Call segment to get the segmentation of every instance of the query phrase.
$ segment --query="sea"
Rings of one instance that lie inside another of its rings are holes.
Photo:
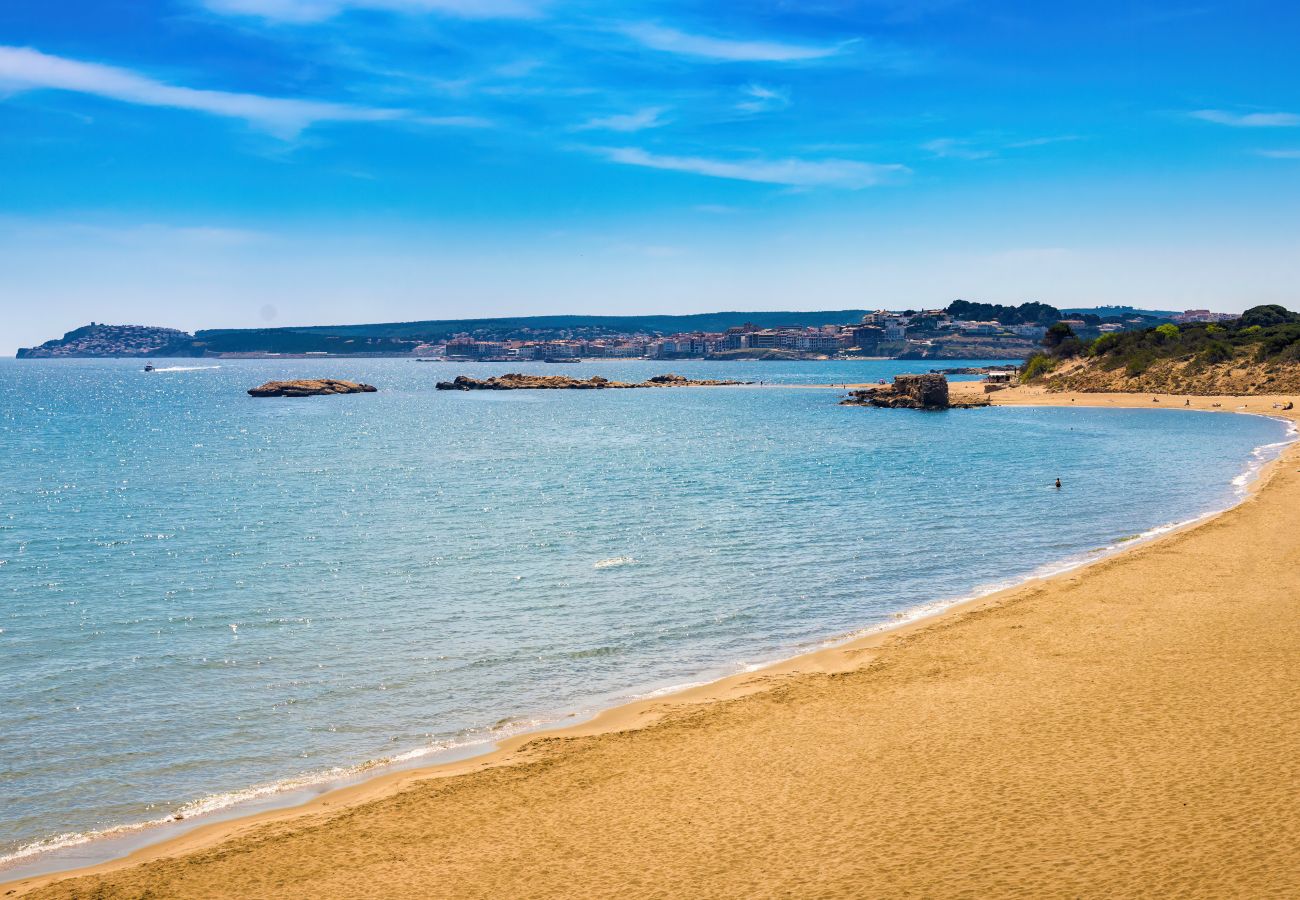
[[[504,736],[574,721],[607,707],[757,667],[1093,558],[1238,502],[1251,475],[1294,435],[1277,419],[1164,409],[998,408],[928,412],[841,406],[842,385],[977,361],[453,363],[387,359],[157,361],[151,374],[134,360],[2,360],[0,375],[0,878],[106,859],[178,829],[307,797],[391,766],[424,764],[486,750]],[[749,387],[608,391],[436,392],[436,380],[509,371],[636,380],[663,373],[763,382]],[[371,382],[379,393],[299,399],[250,399],[245,390],[269,379],[326,376]]]

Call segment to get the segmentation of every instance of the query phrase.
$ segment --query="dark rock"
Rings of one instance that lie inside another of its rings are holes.
[[[852,391],[842,403],[846,405],[868,405],[885,408],[903,408],[933,410],[987,405],[987,401],[980,403],[964,403],[954,404],[950,402],[947,379],[944,375],[932,373],[920,375],[897,375],[892,385],[878,388]]]

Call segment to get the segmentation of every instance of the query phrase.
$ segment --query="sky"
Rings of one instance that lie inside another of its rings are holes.
[[[497,315],[942,306],[953,299],[1233,311],[1270,301],[1300,308],[1300,3],[1278,0],[1044,3],[1039,0],[730,0],[723,2],[546,0],[6,0],[0,7],[0,353],[41,342],[92,321],[194,328],[347,323]]]

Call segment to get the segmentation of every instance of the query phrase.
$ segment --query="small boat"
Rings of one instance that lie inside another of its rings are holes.
[[[151,372],[155,371],[155,367],[151,364],[147,363],[142,370],[145,372]]]
[[[555,357],[553,358],[547,358],[542,361],[546,363],[578,363],[582,360],[576,357]]]

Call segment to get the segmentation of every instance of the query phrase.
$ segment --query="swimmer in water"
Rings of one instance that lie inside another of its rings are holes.
[[[1061,490],[1062,484],[1060,478],[1058,477],[1055,482],[1055,488],[1059,490],[1060,488]]]

